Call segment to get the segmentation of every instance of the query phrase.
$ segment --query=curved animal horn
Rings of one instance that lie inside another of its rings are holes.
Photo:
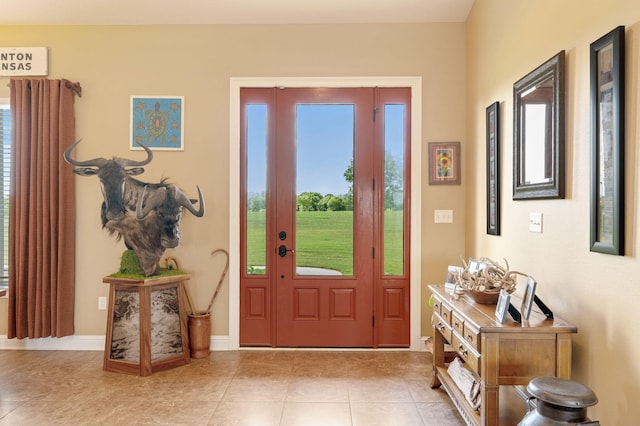
[[[180,205],[184,207],[191,212],[194,216],[198,217],[202,217],[205,212],[205,205],[204,198],[198,185],[197,188],[199,199],[199,209],[196,209],[192,202],[186,196],[183,192],[178,190],[179,194],[176,195],[177,200]]]
[[[76,161],[71,158],[71,153],[82,140],[78,140],[64,151],[64,159],[70,164],[77,167],[101,167],[107,160],[104,158],[99,158],[83,161]],[[153,154],[152,150],[143,144],[139,144],[147,152],[147,158],[141,161],[137,161],[121,158],[117,159],[119,166],[124,167],[143,166],[151,162],[153,158]]]
[[[160,205],[165,201],[166,197],[166,187],[162,187],[158,188],[150,194],[148,198],[145,202],[145,198],[147,190],[147,185],[145,185],[142,193],[138,200],[136,211],[136,215],[137,219],[142,219],[146,217],[149,213]]]
[[[75,148],[82,140],[78,140],[67,148],[64,152],[64,159],[70,164],[77,167],[99,167],[105,163],[106,159],[102,158],[97,158],[89,160],[83,161],[76,161],[71,158],[71,153]]]
[[[144,144],[138,143],[138,145],[142,147],[147,153],[147,159],[140,161],[136,161],[122,158],[118,158],[118,163],[123,167],[143,166],[149,163],[153,160],[153,153],[151,149]]]

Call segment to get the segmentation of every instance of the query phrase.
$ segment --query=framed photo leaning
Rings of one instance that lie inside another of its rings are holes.
[[[531,311],[534,300],[537,283],[534,278],[528,275],[527,283],[520,311],[523,319],[528,320],[530,316]]]
[[[625,215],[624,195],[625,135],[625,26],[619,26],[590,45],[591,154],[590,177],[591,202],[590,207],[590,251],[616,255],[624,255]]]
[[[506,290],[501,290],[500,293],[499,298],[497,302],[495,313],[495,318],[501,323],[505,323],[507,314],[509,308],[511,296]]]

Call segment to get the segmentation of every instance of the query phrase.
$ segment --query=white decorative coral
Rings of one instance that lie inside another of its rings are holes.
[[[517,275],[528,276],[518,271],[510,271],[508,261],[504,259],[506,267],[503,267],[498,263],[488,258],[481,258],[479,262],[479,267],[472,271],[469,264],[463,260],[464,269],[457,276],[455,292],[459,294],[470,291],[489,293],[498,293],[503,289],[511,294],[515,289],[517,284]]]

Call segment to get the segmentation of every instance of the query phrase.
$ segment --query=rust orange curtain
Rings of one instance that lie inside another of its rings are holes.
[[[74,333],[75,265],[75,189],[74,176],[63,158],[63,152],[75,140],[74,94],[80,95],[80,85],[66,80],[32,79],[12,79],[10,83],[10,106],[13,120],[9,236],[9,275],[8,338],[63,337]]]

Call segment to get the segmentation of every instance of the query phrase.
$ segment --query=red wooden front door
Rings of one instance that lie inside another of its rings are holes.
[[[409,345],[408,234],[408,176],[408,89],[374,89],[370,88],[312,89],[245,89],[241,90],[242,219],[241,346],[264,345],[283,347],[368,347]]]

